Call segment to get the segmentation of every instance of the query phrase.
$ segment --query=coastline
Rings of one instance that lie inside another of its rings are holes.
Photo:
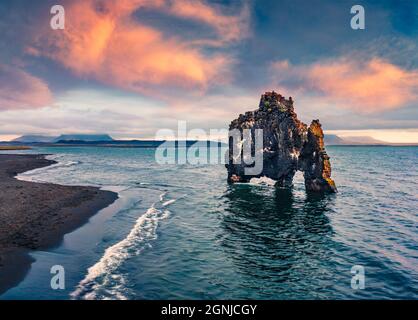
[[[18,174],[35,169],[49,166],[57,162],[45,159],[45,155],[22,155],[0,154],[0,215],[0,294],[2,294],[22,281],[29,270],[33,260],[28,253],[34,250],[41,250],[57,246],[61,243],[64,235],[82,226],[97,212],[113,203],[118,197],[117,193],[101,190],[96,187],[72,186],[65,186],[54,184],[22,181],[15,178]]]

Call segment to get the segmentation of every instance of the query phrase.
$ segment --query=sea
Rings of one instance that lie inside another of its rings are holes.
[[[293,188],[276,188],[262,178],[245,184],[228,185],[224,164],[158,164],[153,148],[60,147],[38,148],[20,153],[47,153],[57,164],[18,175],[22,180],[63,184],[96,186],[119,193],[118,200],[92,217],[85,225],[66,235],[60,245],[47,251],[31,252],[34,261],[26,277],[20,284],[3,294],[0,299],[418,299],[418,147],[358,146],[328,146],[327,151],[331,158],[333,178],[338,188],[338,194],[314,195],[305,193],[302,173],[296,173]],[[64,271],[65,288],[52,289],[53,266],[61,266]]]

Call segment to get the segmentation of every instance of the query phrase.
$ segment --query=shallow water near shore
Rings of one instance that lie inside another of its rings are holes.
[[[340,193],[318,197],[306,194],[301,173],[296,176],[293,189],[279,189],[263,184],[240,184],[229,186],[226,182],[226,171],[223,165],[158,165],[154,158],[154,149],[136,149],[81,147],[41,148],[19,153],[48,153],[59,164],[23,174],[20,179],[71,185],[91,185],[118,192],[120,197],[115,203],[99,212],[86,225],[67,235],[60,247],[47,251],[37,251],[30,254],[36,260],[24,281],[4,294],[1,299],[291,299],[361,299],[418,298],[418,251],[417,174],[418,147],[332,147],[327,147],[333,167],[333,176]],[[50,268],[54,265],[63,265],[66,273],[66,290],[52,290]],[[366,281],[364,290],[352,290],[351,285],[351,267],[358,264],[365,268]]]

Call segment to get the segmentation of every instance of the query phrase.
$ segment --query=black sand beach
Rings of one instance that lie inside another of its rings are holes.
[[[56,162],[45,159],[44,155],[14,155],[0,154],[0,294],[18,284],[24,277],[30,267],[32,260],[28,253],[32,250],[49,248],[59,245],[65,234],[74,230],[87,222],[89,218],[103,208],[107,207],[117,199],[117,194],[112,192],[100,190],[94,187],[67,186],[20,181],[14,178],[20,173],[53,164]]]

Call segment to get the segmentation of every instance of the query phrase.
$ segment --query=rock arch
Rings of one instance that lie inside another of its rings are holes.
[[[243,161],[234,161],[234,150],[242,151],[242,147],[235,139],[230,139],[228,157],[226,167],[228,171],[228,179],[229,183],[240,182],[248,182],[251,178],[264,176],[275,180],[277,186],[291,186],[296,170],[303,171],[306,191],[323,192],[336,192],[337,189],[334,182],[331,178],[331,168],[330,159],[325,150],[324,141],[324,135],[319,120],[313,120],[309,127],[298,119],[294,109],[292,98],[287,99],[274,91],[264,93],[261,97],[259,108],[241,115],[230,123],[230,131],[238,129],[241,133],[248,128],[254,136],[255,129],[263,129],[263,149],[258,151],[262,153],[263,169],[258,175],[246,175],[246,168],[252,167]],[[252,145],[253,153],[256,151]]]

